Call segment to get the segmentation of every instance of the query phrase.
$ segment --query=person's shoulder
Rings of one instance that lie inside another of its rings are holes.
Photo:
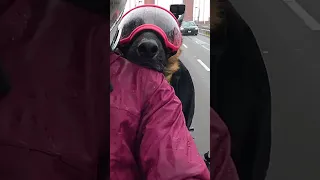
[[[119,65],[126,68],[126,70],[130,70],[130,71],[139,73],[139,75],[149,75],[151,77],[159,77],[163,76],[163,74],[159,72],[152,69],[141,66],[137,64],[131,62],[125,58],[119,55],[118,54],[117,61],[116,59],[118,65]]]
[[[163,74],[152,69],[147,68],[133,63],[123,57],[119,55],[117,55],[116,59],[111,62],[110,67],[111,75],[114,74],[118,74],[117,77],[120,78],[122,77],[124,82],[130,81],[138,85],[144,86],[146,88],[152,88],[153,89],[160,86],[161,85],[166,81],[164,76]]]
[[[174,94],[174,91],[172,87],[166,80],[163,74],[157,71],[143,67],[133,63],[126,59],[122,57],[118,57],[117,61],[111,65],[111,77],[111,83],[121,83],[118,85],[125,89],[135,90],[140,93],[140,96],[145,100],[149,99],[155,95],[164,98]],[[114,77],[112,74],[116,74]]]

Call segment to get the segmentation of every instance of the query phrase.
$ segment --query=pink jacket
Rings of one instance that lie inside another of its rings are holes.
[[[131,63],[115,54],[112,54],[110,63],[111,69],[111,82],[114,89],[110,94],[111,110],[111,145],[110,163],[111,179],[128,180],[141,179],[156,180],[185,180],[189,179],[210,180],[209,172],[202,158],[199,154],[192,137],[187,129],[182,111],[182,106],[180,101],[175,95],[173,88],[168,84],[163,75],[157,72],[143,68]]]

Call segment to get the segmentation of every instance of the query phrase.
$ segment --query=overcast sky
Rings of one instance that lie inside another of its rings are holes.
[[[210,0],[194,0],[193,15],[195,19],[197,19],[199,12],[199,10],[197,9],[200,5],[200,12],[199,20],[202,21],[203,21],[203,19],[207,21],[210,16]],[[155,4],[156,4],[165,8],[169,10],[170,6],[170,4],[179,4],[183,3],[183,0],[155,0]],[[127,1],[127,5],[125,11],[125,12],[129,10],[130,9],[135,7],[135,5],[140,5],[144,4],[144,0],[129,0]]]

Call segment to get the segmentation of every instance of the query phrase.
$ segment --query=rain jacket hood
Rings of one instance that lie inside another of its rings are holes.
[[[181,103],[175,95],[172,89],[161,74],[140,67],[132,64],[115,54],[110,54],[108,34],[109,28],[104,18],[76,7],[69,3],[58,1],[30,0],[0,1],[0,58],[1,70],[5,76],[5,80],[0,85],[7,81],[10,86],[0,97],[0,180],[19,180],[23,179],[42,180],[68,180],[75,179],[79,180],[110,179],[120,180],[141,179],[158,179],[162,180],[173,179],[209,179],[209,173],[186,127],[181,109]],[[109,87],[109,74],[113,88],[113,92]],[[106,110],[110,107],[110,114]],[[110,149],[110,163],[108,157]],[[110,177],[106,174],[110,171]],[[111,67],[109,72],[109,62]]]

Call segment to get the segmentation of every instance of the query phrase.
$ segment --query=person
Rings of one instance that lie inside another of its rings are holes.
[[[160,73],[133,64],[116,54],[108,51],[117,46],[117,26],[126,2],[121,0],[101,1],[75,1],[35,0],[31,1],[17,0],[7,0],[0,3],[7,8],[0,7],[0,64],[11,88],[0,100],[0,180],[38,179],[57,180],[123,179],[127,180],[134,179],[191,179],[210,180],[209,173],[184,122],[181,103],[175,95],[173,89]],[[110,26],[107,24],[108,20],[108,4],[110,8]],[[112,88],[109,86],[109,76]],[[110,38],[107,32],[109,28]]]
[[[175,93],[182,103],[182,108],[187,127],[190,128],[194,114],[195,102],[195,94],[193,82],[190,74],[188,70],[184,65],[179,58],[182,51],[180,47],[182,46],[182,35],[179,29],[179,25],[175,16],[169,11],[157,5],[145,4],[147,5],[138,6],[128,11],[123,17],[119,26],[122,32],[119,43],[117,47],[118,52],[122,54],[125,58],[134,63],[154,70],[164,74],[167,81],[171,84],[174,89]],[[147,47],[143,46],[147,43]],[[148,52],[152,50],[155,52]]]
[[[178,179],[210,179],[209,172],[203,160],[199,154],[193,139],[186,126],[181,103],[173,89],[166,80],[162,73],[137,65],[126,60],[116,53],[110,53],[110,66],[111,82],[113,89],[110,95],[111,108],[110,112],[112,121],[110,123],[111,127],[110,166],[111,179]],[[118,36],[111,37],[113,43],[120,38],[125,29],[118,28],[119,33],[110,33]],[[110,7],[111,12],[110,17],[112,17],[113,9],[118,9],[123,12],[123,7]],[[110,23],[114,22],[120,18],[110,19]],[[112,42],[110,47],[116,47]],[[111,23],[110,27],[115,27]]]
[[[226,124],[231,134],[231,153],[239,175],[240,180],[265,180],[269,163],[271,143],[271,97],[268,76],[265,65],[255,38],[250,28],[233,7],[229,1],[213,1],[211,10],[213,15],[211,19],[212,29],[211,59],[212,63],[211,80],[211,105],[216,111]]]

